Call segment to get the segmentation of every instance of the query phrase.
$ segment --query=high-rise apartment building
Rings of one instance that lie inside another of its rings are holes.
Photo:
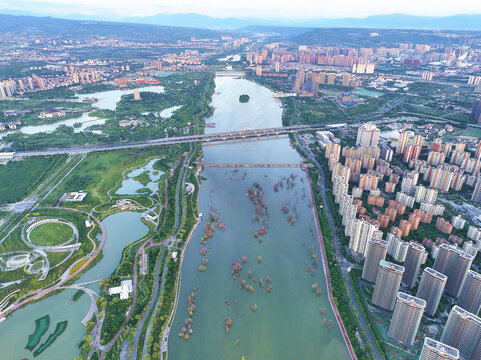
[[[465,225],[465,219],[464,219],[459,215],[457,215],[452,217],[452,221],[451,222],[454,228],[457,229],[463,229]]]
[[[477,315],[481,309],[481,274],[475,272],[471,270],[469,270],[459,296],[457,303],[457,305],[467,311]]]
[[[396,303],[391,321],[388,332],[388,336],[405,345],[409,346],[413,346],[426,304],[425,300],[415,297],[405,293],[398,292]]]
[[[333,184],[333,190],[332,190],[334,197],[334,201],[339,204],[342,196],[343,194],[347,194],[349,186],[348,185],[345,181],[344,177],[340,176],[336,176],[334,179]]]
[[[415,201],[421,203],[421,202],[425,202],[430,204],[434,204],[435,203],[437,198],[438,192],[437,190],[428,188],[421,185],[416,187],[415,194]]]
[[[350,237],[349,247],[352,251],[366,256],[367,241],[372,238],[377,227],[373,224],[364,220],[356,219],[348,219],[345,230],[345,234]]]
[[[351,75],[347,73],[342,75],[342,86],[348,87],[350,86],[351,76]]]
[[[371,282],[375,282],[376,279],[380,261],[385,259],[388,247],[388,242],[384,240],[372,238],[368,240],[365,260],[363,268],[362,277],[365,280]]]
[[[480,140],[477,146],[475,155],[475,159],[481,159],[481,140]]]
[[[459,360],[459,350],[450,346],[440,342],[428,337],[425,337],[422,351],[419,360]]]
[[[472,240],[476,241],[481,240],[481,229],[478,228],[474,226],[469,226],[468,228],[467,237]]]
[[[477,180],[474,189],[471,199],[474,203],[481,204],[481,180]]]
[[[341,148],[341,146],[342,145],[331,142],[328,142],[326,146],[325,153],[325,158],[328,159],[331,157],[334,157],[336,161],[339,161]]]
[[[443,343],[459,350],[461,357],[465,360],[477,360],[481,359],[481,319],[475,315],[455,305],[451,310],[440,340]]]
[[[404,271],[404,267],[384,260],[381,260],[379,264],[379,268],[376,276],[375,287],[372,298],[372,303],[377,306],[390,311],[394,309],[396,298]]]
[[[412,241],[409,244],[409,246],[404,263],[405,270],[402,279],[402,283],[408,287],[413,288],[417,280],[419,273],[420,268],[422,264],[426,261],[427,255],[425,248],[421,245]]]
[[[371,123],[365,123],[358,127],[358,131],[357,135],[356,146],[368,147],[371,146],[378,146],[379,139],[380,135],[380,131],[375,124]]]
[[[363,190],[372,190],[377,188],[378,186],[379,178],[377,175],[371,174],[360,174],[359,176],[358,187],[362,189]]]
[[[421,135],[415,135],[413,140],[413,144],[417,146],[420,146],[422,148],[424,144],[424,140],[425,140],[423,136]]]
[[[417,145],[408,145],[404,148],[403,157],[403,162],[408,162],[412,160],[418,160],[421,153],[421,146]]]
[[[425,312],[433,317],[438,308],[444,289],[447,280],[447,276],[441,273],[440,273],[429,267],[425,267],[416,296],[426,301],[426,307]]]
[[[404,241],[391,232],[390,231],[387,235],[387,240],[389,244],[388,250],[388,254],[393,257],[395,261],[402,262],[404,262],[406,257],[407,252],[409,247],[409,243]]]
[[[477,99],[474,105],[472,110],[472,114],[474,118],[477,123],[481,123],[481,99]]]
[[[396,153],[399,154],[403,154],[404,152],[404,150],[408,144],[410,138],[411,132],[405,131],[401,133],[400,134],[400,135],[396,150]]]
[[[430,151],[428,155],[427,162],[427,164],[431,165],[436,166],[443,164],[445,161],[445,154],[442,152],[438,152]]]
[[[439,251],[436,257],[433,268],[437,271],[442,273],[448,277],[445,288],[445,292],[457,298],[473,261],[474,257],[468,254],[456,247],[451,246],[447,244],[441,244],[439,247]]]

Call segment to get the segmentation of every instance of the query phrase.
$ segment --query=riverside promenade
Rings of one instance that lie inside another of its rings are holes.
[[[311,197],[312,207],[314,214],[316,227],[323,260],[323,264],[328,292],[328,298],[336,317],[336,319],[343,335],[346,344],[352,360],[357,360],[357,358],[343,323],[337,308],[332,297],[330,276],[325,250],[323,242],[322,235],[320,228],[319,220],[317,212],[316,205],[313,193],[311,180],[309,175],[307,171],[306,171]]]

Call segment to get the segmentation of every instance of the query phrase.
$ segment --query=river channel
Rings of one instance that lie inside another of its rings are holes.
[[[199,204],[203,219],[186,251],[182,273],[182,283],[178,307],[169,339],[169,359],[178,360],[191,359],[202,360],[225,359],[267,360],[308,359],[349,359],[348,352],[328,301],[306,176],[299,167],[285,168],[211,168],[204,170]],[[34,332],[36,319],[50,314],[50,327],[45,336],[51,334],[58,322],[68,320],[68,327],[58,340],[35,359],[42,360],[59,360],[72,359],[80,352],[78,346],[85,332],[81,322],[89,308],[89,298],[84,295],[75,303],[71,303],[74,290],[68,290],[18,310],[0,325],[0,338],[1,360],[33,359],[32,353],[25,349],[29,335]],[[217,109],[208,121],[216,124],[216,128],[207,128],[206,133],[236,129],[281,126],[282,104],[274,99],[271,91],[248,80],[229,78],[216,78],[216,91],[211,104]],[[217,146],[204,146],[204,159],[206,163],[283,164],[299,164],[300,157],[290,145],[287,137],[265,141],[255,141]],[[108,277],[120,262],[122,249],[148,232],[148,228],[142,223],[140,213],[124,212],[109,216],[103,222],[107,234],[102,260],[78,279],[77,284]],[[205,245],[200,244],[210,212],[226,224],[224,232],[219,227]],[[188,296],[194,292],[196,308],[191,326],[193,332],[188,340],[178,337],[188,317]],[[267,208],[259,222],[255,222],[256,208],[253,202],[247,195],[249,186],[258,193],[262,190],[262,202]],[[264,223],[268,230],[261,240],[254,235]],[[236,263],[242,264],[242,269],[233,280],[232,266]],[[240,103],[238,97],[247,93],[250,97],[249,103]],[[131,193],[136,191],[127,182],[121,192]],[[203,259],[208,259],[205,272],[198,271]],[[228,335],[225,330],[227,317],[232,320]],[[253,289],[241,289],[242,279]],[[202,248],[207,248],[207,254],[201,255]],[[99,289],[95,283],[90,288]],[[117,94],[110,104],[117,101]]]
[[[269,360],[306,359],[349,359],[347,349],[327,298],[325,281],[306,176],[300,168],[208,168],[202,174],[206,179],[201,186],[199,207],[204,216],[187,249],[183,264],[180,298],[169,340],[169,360],[193,359],[200,360],[223,359]],[[248,80],[229,78],[216,78],[216,93],[213,97],[214,115],[206,121],[216,123],[216,129],[206,129],[207,133],[237,129],[281,126],[282,104],[274,99],[271,91]],[[298,164],[301,159],[295,150],[291,148],[288,138],[229,144],[222,146],[204,146],[204,159],[206,163],[253,164]],[[219,223],[225,222],[225,230],[215,226],[215,234],[204,244],[200,244],[209,215],[219,216]],[[262,190],[262,203],[254,196],[267,210],[261,213],[259,222],[255,222],[256,208],[248,193],[248,186],[258,194]],[[190,326],[192,332],[187,340],[180,334],[189,332],[188,297],[194,293],[195,309]],[[261,240],[254,235],[264,223],[268,230]],[[239,103],[239,97],[242,93],[250,96],[249,103]],[[203,259],[208,259],[205,272],[198,271]],[[233,273],[233,266],[241,263],[242,269]]]

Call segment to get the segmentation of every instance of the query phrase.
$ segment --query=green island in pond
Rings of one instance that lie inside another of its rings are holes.
[[[244,103],[245,103],[249,102],[250,98],[250,96],[245,94],[241,95],[239,97],[239,102]]]
[[[41,354],[44,350],[54,343],[57,338],[65,331],[66,327],[67,327],[68,321],[64,321],[57,323],[54,333],[51,334],[44,343],[40,345],[34,353],[33,352],[34,357],[36,357]]]
[[[42,317],[35,320],[35,329],[34,333],[29,336],[28,342],[24,349],[26,349],[31,351],[37,346],[40,341],[42,337],[48,329],[50,324],[50,319],[49,315],[47,315]]]

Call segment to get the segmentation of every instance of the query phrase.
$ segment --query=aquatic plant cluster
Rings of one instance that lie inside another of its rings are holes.
[[[317,269],[319,263],[318,256],[315,251],[314,248],[314,246],[312,246],[308,249],[308,253],[309,259],[312,261],[307,266],[306,272],[308,272],[313,276]]]
[[[255,214],[253,217],[254,222],[262,224],[254,235],[255,238],[258,238],[259,242],[262,242],[262,236],[266,234],[268,230],[269,226],[268,221],[270,217],[268,210],[268,206],[264,203],[263,198],[263,190],[261,186],[257,181],[253,185],[248,187],[248,196],[254,204],[255,208]]]
[[[241,175],[238,168],[234,168],[232,171],[230,176],[229,177],[230,181],[234,180],[238,182],[245,180],[246,176],[247,176],[247,172],[245,170]],[[225,175],[227,175],[227,172],[225,172]],[[241,176],[238,176],[239,175]]]
[[[275,192],[278,192],[280,188],[281,189],[291,190],[296,186],[296,182],[295,181],[297,177],[298,176],[292,173],[291,173],[289,177],[283,177],[275,183],[273,187]],[[302,177],[300,181],[303,181]]]
[[[189,303],[188,310],[188,317],[184,322],[185,326],[183,327],[182,328],[180,334],[179,332],[179,337],[181,337],[185,339],[186,340],[190,339],[189,338],[193,333],[192,325],[193,323],[193,316],[196,308],[195,301],[195,295],[193,291],[190,296],[189,294],[188,301],[188,305]],[[198,287],[197,286],[194,290],[194,291],[198,289]]]
[[[240,280],[240,288],[245,291],[246,291],[252,295],[254,294],[256,285],[260,289],[264,289],[264,281],[269,284],[265,289],[265,291],[267,294],[271,293],[273,288],[271,284],[272,279],[267,274],[264,279],[264,277],[258,277],[254,276],[254,271],[250,270],[247,271],[247,275],[248,279],[240,279],[243,270],[248,261],[247,256],[242,256],[236,261],[232,263],[231,273],[233,280]],[[224,318],[225,325],[224,328],[225,333],[229,335],[232,325],[233,327],[233,321],[231,317],[228,316]],[[255,303],[249,306],[252,312],[257,312],[259,306]],[[226,305],[229,306],[233,303],[228,297],[225,301]],[[262,264],[262,256],[257,256],[257,264]],[[240,341],[240,339],[236,339],[235,344],[237,345]],[[233,302],[237,303],[237,298],[235,298]]]
[[[200,242],[203,245],[207,245],[207,240],[214,236],[216,230],[225,231],[225,224],[220,218],[220,214],[215,207],[211,204],[209,213],[209,217],[204,227],[204,232]],[[193,333],[192,325],[193,323],[193,317],[195,310],[195,296],[193,292],[188,298],[188,318],[184,322],[185,326],[180,330],[179,336],[187,340]],[[202,256],[204,256],[201,260],[202,264],[196,269],[200,272],[206,272],[209,260],[205,257],[210,249],[212,249],[212,245],[209,245],[209,248],[203,247],[200,252]],[[198,286],[194,287],[194,291],[198,290]]]
[[[288,203],[284,203],[281,209],[283,214],[287,215],[286,219],[289,224],[294,225],[299,218],[300,214],[298,211],[298,199],[297,195],[299,194],[295,191],[296,198],[296,202],[293,204]],[[275,192],[278,192],[280,189],[289,191],[294,189],[296,185],[296,181],[297,175],[291,173],[289,177],[283,177],[275,183],[273,187]],[[301,198],[303,199],[307,196],[305,192],[305,188],[302,188],[302,194]],[[301,182],[303,182],[303,178],[301,178]]]
[[[200,243],[203,245],[207,245],[207,241],[213,236],[216,230],[225,231],[225,222],[221,221],[219,212],[215,208],[215,207],[211,205],[208,219],[204,227],[204,233],[201,239]],[[206,266],[208,263],[208,258],[202,258],[202,265],[198,267],[198,271],[202,272],[206,271]],[[201,248],[201,255],[205,256],[209,250],[205,247]],[[208,249],[212,249],[212,245],[210,245]]]

